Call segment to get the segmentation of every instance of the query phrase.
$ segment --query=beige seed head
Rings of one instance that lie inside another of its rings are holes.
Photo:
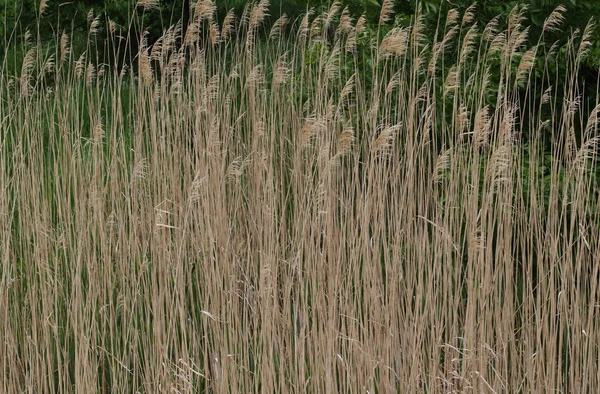
[[[48,0],[42,0],[40,1],[39,10],[39,16],[42,17],[47,9],[48,5]]]
[[[146,11],[157,9],[161,6],[159,0],[139,0],[137,4],[137,7],[142,8]]]
[[[558,5],[555,9],[545,20],[543,26],[543,31],[553,32],[560,31],[559,26],[563,23],[565,19],[563,14],[566,12],[566,8],[562,5]]]
[[[222,31],[222,39],[227,41],[230,37],[234,29],[235,19],[235,14],[233,9],[227,13],[227,14],[223,22]]]
[[[207,20],[212,21],[216,8],[212,0],[198,0],[198,2],[196,3],[194,15],[195,19],[199,21]]]
[[[343,156],[350,152],[355,140],[354,131],[351,123],[347,122],[344,128],[338,139],[338,145],[337,156]]]
[[[270,40],[271,39],[277,39],[281,37],[281,34],[284,28],[287,24],[288,22],[288,18],[286,14],[284,14],[274,23],[269,35]]]
[[[270,5],[268,0],[262,0],[254,7],[253,7],[250,13],[250,20],[249,18],[250,26],[250,30],[254,29],[259,26],[263,22],[265,18],[269,16],[268,10]]]
[[[355,29],[356,27],[356,34],[359,34],[363,32],[366,26],[366,18],[363,13],[363,15],[358,19]]]
[[[408,46],[409,33],[409,29],[405,28],[394,28],[386,35],[382,41],[379,49],[381,50],[383,54],[388,56],[391,55],[396,57],[404,55],[406,53]]]
[[[379,23],[380,26],[387,24],[391,19],[392,15],[394,11],[394,1],[392,0],[384,0],[383,4],[382,5],[380,14]]]
[[[69,38],[68,36],[64,31],[61,36],[60,43],[60,64],[62,65],[70,53]]]

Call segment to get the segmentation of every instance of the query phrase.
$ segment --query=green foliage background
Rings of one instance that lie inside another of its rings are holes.
[[[591,16],[600,15],[600,0],[533,0],[529,1],[517,0],[504,1],[500,0],[482,0],[477,3],[475,18],[483,24],[498,15],[507,15],[513,7],[519,4],[527,6],[527,14],[531,28],[531,36],[535,37],[540,33],[544,20],[558,5],[567,7],[566,20],[563,26],[566,32],[576,29],[583,29]],[[126,24],[135,9],[136,2],[132,0],[77,0],[73,2],[59,2],[55,0],[49,0],[48,10],[42,24],[42,33],[51,32],[51,26],[58,22],[63,26],[71,24],[75,30],[85,30],[84,16],[92,9],[106,11],[106,16],[117,23]],[[27,26],[19,26],[18,31],[35,25],[40,0],[0,0],[0,37],[9,37],[18,19]],[[454,0],[450,1],[432,0],[397,1],[395,7],[398,21],[415,14],[417,7],[422,7],[427,17],[427,23],[432,29],[436,26],[440,12],[443,16],[451,7],[463,11],[475,2],[468,0]],[[158,29],[181,18],[184,6],[189,2],[193,4],[195,0],[161,0],[161,12],[145,16],[145,26],[151,30]],[[299,17],[307,8],[325,9],[330,5],[331,0],[272,0],[271,8],[287,14],[292,18]],[[342,7],[346,7],[355,15],[364,14],[369,22],[376,23],[383,0],[340,0]],[[218,14],[222,14],[233,8],[240,14],[249,1],[245,0],[221,0],[216,2]],[[593,53],[590,57],[590,65],[600,66],[600,34],[596,33]]]
[[[194,6],[195,0],[160,0],[160,11],[144,14],[136,8],[136,0],[77,0],[73,2],[60,2],[56,0],[49,0],[47,10],[43,18],[39,18],[38,12],[40,0],[0,0],[0,36],[4,45],[0,45],[0,55],[4,61],[7,50],[18,36],[22,36],[27,29],[34,30],[39,20],[39,35],[43,38],[55,38],[59,33],[55,29],[63,30],[71,33],[75,44],[80,36],[81,42],[85,41],[87,32],[86,17],[92,8],[96,14],[125,27],[137,11],[139,26],[128,26],[130,35],[133,29],[137,34],[140,26],[149,31],[149,40],[157,39],[167,27],[176,21],[185,18],[184,9],[188,5]],[[517,0],[483,0],[478,2],[475,8],[475,19],[481,27],[496,16],[507,16],[512,8],[518,5],[526,6],[526,14],[530,28],[530,38],[533,44],[541,32],[545,18],[560,4],[567,8],[563,30],[566,34],[556,34],[555,40],[561,40],[563,45],[569,33],[577,29],[582,31],[592,16],[600,15],[600,0],[533,0],[529,1]],[[422,0],[418,1],[395,1],[396,24],[408,24],[418,7],[423,9],[430,36],[434,34],[439,21],[439,15],[445,15],[450,8],[457,8],[461,13],[474,3],[469,0]],[[285,13],[293,20],[311,8],[321,11],[330,6],[331,0],[271,0],[272,20],[276,19],[280,13]],[[376,28],[382,0],[340,0],[342,7],[347,7],[354,16],[364,15],[372,27]],[[600,34],[597,28],[593,36],[593,45],[582,71],[590,81],[595,79],[600,63]],[[222,18],[228,10],[235,9],[238,14],[242,13],[245,6],[252,2],[245,0],[220,0],[215,2],[217,6],[217,14]]]
[[[147,13],[140,7],[136,7],[137,0],[77,0],[73,2],[60,2],[56,0],[48,0],[48,6],[42,19],[39,14],[40,0],[0,0],[0,35],[3,43],[0,47],[0,62],[8,65],[7,70],[19,70],[22,46],[16,45],[28,29],[32,36],[48,46],[53,45],[64,30],[71,36],[76,56],[86,50],[100,54],[100,62],[112,64],[111,51],[106,49],[122,44],[108,42],[105,34],[98,34],[94,48],[89,47],[88,34],[90,14],[101,19],[101,26],[107,26],[108,19],[120,26],[122,31],[129,37],[129,48],[125,50],[121,60],[130,64],[137,51],[136,45],[143,30],[148,30],[148,40],[152,42],[160,37],[166,29],[177,21],[187,18],[186,8],[194,6],[196,0],[160,0],[160,8]],[[432,42],[438,26],[442,24],[448,11],[454,7],[462,15],[470,6],[474,11],[474,19],[481,29],[493,18],[499,16],[500,24],[505,23],[510,12],[515,6],[525,7],[526,25],[530,26],[529,37],[529,46],[535,45],[540,36],[545,19],[559,5],[566,7],[565,20],[561,26],[563,31],[546,35],[544,40],[548,45],[556,41],[563,49],[571,33],[576,30],[583,31],[591,16],[600,15],[600,0],[509,0],[483,0],[475,4],[469,0],[422,0],[418,1],[395,1],[395,20],[392,24],[408,26],[419,8],[423,11],[427,34]],[[369,56],[373,40],[381,39],[391,27],[378,28],[378,20],[383,0],[338,0],[342,7],[346,7],[355,18],[363,15],[367,21],[367,32],[359,41],[358,60],[363,71],[362,80],[369,82],[373,63]],[[592,46],[580,72],[581,81],[586,87],[588,103],[583,103],[583,112],[594,102],[600,64],[600,29],[595,29],[591,38]],[[332,0],[271,0],[271,22],[284,12],[293,20],[300,17],[309,9],[314,8],[317,13],[324,11],[331,5]],[[214,0],[220,21],[231,8],[239,15],[251,2],[244,0]],[[560,96],[566,80],[557,79],[555,85],[555,91]],[[534,69],[534,78],[543,78],[546,71],[540,66]],[[554,65],[557,71],[565,66],[565,61],[557,60]],[[563,71],[556,75],[566,75]]]

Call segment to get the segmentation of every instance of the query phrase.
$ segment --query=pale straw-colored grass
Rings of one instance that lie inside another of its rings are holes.
[[[393,19],[392,2],[385,0],[379,24],[380,45],[364,46],[365,18],[353,19],[336,4],[324,16],[309,14],[289,28],[283,17],[268,35],[263,28],[270,7],[262,0],[237,22],[232,13],[218,22],[213,1],[199,0],[182,49],[180,26],[168,30],[153,52],[143,41],[134,68],[105,67],[90,53],[74,53],[68,34],[57,28],[56,55],[27,43],[20,75],[11,76],[3,65],[0,85],[0,393],[196,393],[298,393],[599,392],[599,302],[600,220],[598,208],[598,110],[590,111],[576,77],[588,44],[575,37],[568,46],[564,107],[552,86],[556,81],[543,50],[528,47],[522,12],[515,8],[504,32],[496,19],[487,26],[474,26],[472,9],[463,15],[451,10],[438,39],[428,43],[420,18],[411,28],[385,28]],[[565,8],[558,8],[543,25],[547,31],[559,30]],[[368,50],[376,63],[369,78],[362,60]],[[533,80],[531,70],[537,60],[546,65],[542,76]],[[101,18],[92,18],[93,33],[102,34]],[[156,1],[139,1],[145,12],[152,12]],[[109,38],[117,31],[113,24],[106,33]]]

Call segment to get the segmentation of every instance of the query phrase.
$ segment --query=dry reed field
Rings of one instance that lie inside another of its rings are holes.
[[[471,11],[441,15],[436,39],[427,39],[419,14],[409,27],[388,29],[369,48],[374,64],[366,65],[358,48],[366,23],[335,4],[325,13],[290,22],[284,16],[267,29],[264,19],[271,11],[266,0],[247,8],[242,17],[217,20],[211,1],[199,0],[185,36],[177,23],[151,46],[144,37],[133,65],[119,67],[91,50],[75,54],[68,34],[59,32],[50,51],[33,32],[21,40],[25,55],[15,76],[2,64],[0,120],[0,393],[599,393],[600,221],[598,161],[600,106],[586,101],[587,93],[578,82],[579,67],[590,45],[590,28],[572,34],[566,49],[566,91],[553,90],[556,76],[549,63],[558,56],[554,47],[544,44],[544,33],[560,30],[564,9],[560,7],[547,19],[538,45],[530,47],[521,9],[515,8],[506,21],[495,19],[483,26],[473,23]],[[117,36],[122,28],[91,14],[89,42]],[[386,0],[380,17],[381,32],[392,16]],[[144,0],[138,6],[151,13],[155,1]],[[542,64],[544,74],[532,77],[533,64]]]

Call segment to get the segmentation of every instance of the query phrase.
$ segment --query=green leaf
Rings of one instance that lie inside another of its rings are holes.
[[[363,0],[364,4],[365,2],[365,7],[368,3],[369,4],[376,7],[381,7],[377,0]]]

